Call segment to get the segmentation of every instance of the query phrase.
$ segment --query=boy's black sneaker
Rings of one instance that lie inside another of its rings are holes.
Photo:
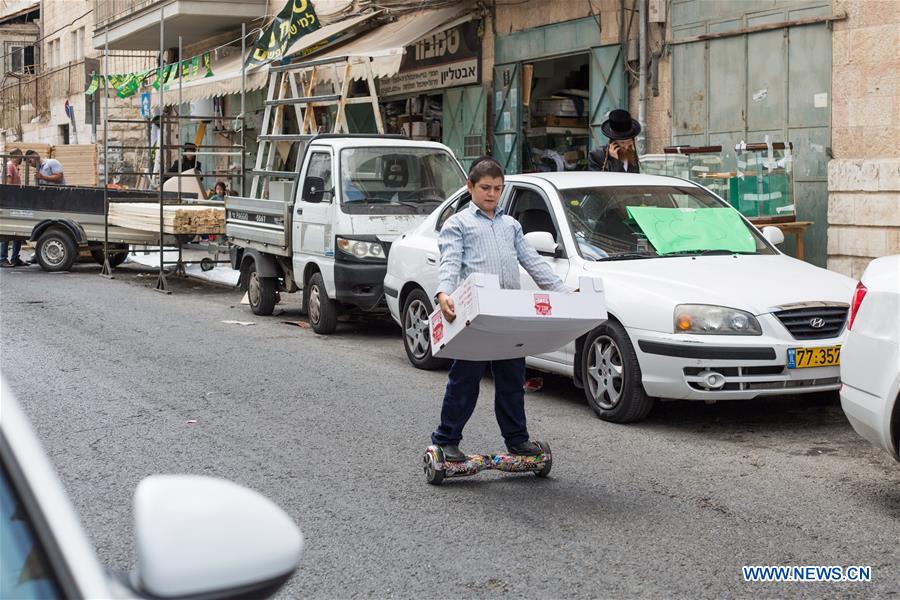
[[[23,261],[18,258],[16,258],[11,261],[8,262],[10,262],[10,266],[14,267],[18,267],[25,266],[29,263],[27,263]]]
[[[439,445],[440,448],[446,461],[455,462],[463,462],[469,459],[467,457],[464,453],[463,454],[457,445]]]
[[[541,447],[536,443],[532,441],[527,441],[515,446],[507,446],[509,452],[514,455],[525,456],[535,456],[540,455],[543,451]]]

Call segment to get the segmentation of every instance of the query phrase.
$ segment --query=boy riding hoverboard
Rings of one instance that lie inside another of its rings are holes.
[[[440,471],[439,479],[443,479],[445,466],[447,476],[470,474],[486,468],[505,470],[528,470],[546,474],[550,465],[543,465],[542,457],[550,460],[548,446],[529,440],[524,406],[525,358],[486,361],[453,360],[442,406],[440,426],[432,434],[433,445],[426,450],[425,469],[429,474],[429,453],[433,458],[430,463]],[[476,159],[470,168],[467,183],[472,202],[445,222],[439,236],[440,262],[438,291],[435,298],[446,320],[452,322],[456,317],[454,304],[449,294],[472,272],[497,274],[503,289],[520,289],[519,263],[543,290],[566,291],[563,283],[550,267],[526,241],[520,224],[497,207],[504,186],[504,173],[499,164],[489,156]],[[519,460],[525,468],[505,468],[497,465],[504,461],[478,461],[477,458],[502,457],[507,455],[466,456],[459,448],[463,429],[473,412],[477,401],[481,379],[489,366],[492,372],[495,388],[495,414],[509,453],[514,457],[532,457]],[[476,461],[480,466],[454,464]]]

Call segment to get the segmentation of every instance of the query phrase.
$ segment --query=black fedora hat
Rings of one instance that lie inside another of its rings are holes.
[[[609,112],[607,120],[601,124],[601,130],[603,134],[611,140],[621,140],[635,138],[641,131],[641,125],[637,120],[633,119],[627,110],[616,109]]]

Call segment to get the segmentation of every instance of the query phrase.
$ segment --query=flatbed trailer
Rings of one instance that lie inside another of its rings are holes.
[[[26,186],[0,184],[0,239],[35,242],[35,258],[45,271],[64,271],[70,269],[82,250],[89,250],[96,261],[102,265],[104,261],[103,247],[105,236],[105,204],[103,188],[60,186]],[[107,230],[110,247],[109,264],[114,267],[124,261],[131,245],[176,245],[178,240],[172,235],[164,235],[162,241],[158,232],[134,229],[110,225]],[[111,201],[159,202],[159,192],[106,190]]]

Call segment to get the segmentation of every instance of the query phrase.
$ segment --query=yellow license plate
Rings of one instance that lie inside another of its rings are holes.
[[[792,369],[837,366],[840,364],[840,356],[841,346],[827,347],[793,348],[788,348],[788,368]]]

